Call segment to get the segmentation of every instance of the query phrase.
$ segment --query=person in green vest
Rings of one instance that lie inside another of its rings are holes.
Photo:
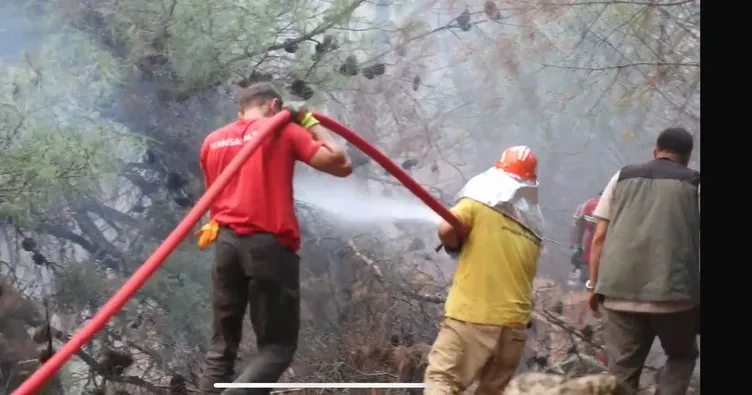
[[[651,161],[621,168],[609,181],[594,212],[597,222],[592,244],[589,279],[585,286],[590,291],[589,306],[594,311],[605,310],[605,335],[610,372],[633,393],[637,392],[642,369],[655,338],[659,338],[668,360],[659,376],[656,393],[662,395],[682,395],[686,393],[699,352],[695,336],[699,328],[700,280],[699,260],[700,240],[700,221],[699,198],[700,172],[687,168],[693,148],[693,136],[683,128],[668,128],[659,135]]]

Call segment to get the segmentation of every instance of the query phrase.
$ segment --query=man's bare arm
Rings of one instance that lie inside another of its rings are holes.
[[[595,284],[597,280],[602,248],[606,238],[608,225],[609,221],[601,218],[598,218],[591,245],[589,265],[589,279],[591,284]]]
[[[348,177],[352,172],[352,164],[350,159],[344,150],[334,139],[330,132],[320,125],[315,125],[309,130],[317,141],[321,141],[322,145],[310,160],[310,165],[314,168],[320,171],[339,177]]]
[[[590,282],[593,286],[596,284],[598,275],[602,248],[606,239],[609,222],[611,215],[611,205],[613,201],[616,185],[618,182],[620,172],[617,172],[609,181],[605,188],[593,213],[597,220],[596,226],[591,244],[589,263],[589,278]]]
[[[443,245],[450,248],[458,248],[460,243],[458,234],[454,228],[446,221],[441,221],[443,222],[439,225],[438,234],[440,240]]]

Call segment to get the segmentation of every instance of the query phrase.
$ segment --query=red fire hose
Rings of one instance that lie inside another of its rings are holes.
[[[11,395],[31,395],[40,389],[55,373],[61,366],[99,331],[136,293],[148,280],[195,226],[221,192],[249,158],[272,133],[290,121],[290,112],[284,111],[274,116],[268,128],[260,131],[255,139],[243,147],[213,184],[157,249],[114,295],[107,301],[87,324],[78,332],[58,351],[16,389]],[[448,210],[437,201],[424,189],[400,168],[374,147],[355,133],[332,119],[320,114],[314,114],[323,126],[340,135],[371,157],[393,175],[412,192],[463,235],[467,234],[467,228]]]

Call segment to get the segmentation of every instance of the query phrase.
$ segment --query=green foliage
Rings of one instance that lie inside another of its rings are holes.
[[[100,175],[115,170],[118,164],[116,152],[134,142],[126,136],[127,131],[123,126],[103,118],[99,111],[108,105],[108,99],[121,79],[121,71],[116,61],[105,52],[93,46],[83,35],[67,31],[50,35],[38,51],[24,54],[22,63],[5,69],[0,78],[0,155],[4,159],[0,165],[0,214],[23,222],[33,208],[44,208],[64,197],[74,197],[96,188]]]
[[[322,4],[311,0],[284,0],[243,1],[223,0],[210,2],[199,0],[176,1],[172,0],[133,0],[125,2],[112,0],[98,1],[97,9],[104,17],[112,34],[127,44],[131,59],[137,62],[146,58],[163,57],[186,88],[198,88],[217,83],[231,83],[247,78],[254,70],[284,77],[297,74],[304,78],[312,76],[314,66],[324,66],[333,75],[337,68],[325,61],[314,61],[311,57],[316,40],[333,27],[345,27],[353,11],[362,2],[342,0]],[[68,12],[68,20],[72,21],[86,12],[82,6],[68,0],[60,0],[55,3],[79,10]],[[282,45],[287,40],[298,40],[301,55],[284,51]],[[324,77],[315,79],[324,83]]]
[[[56,276],[56,283],[57,291],[55,297],[55,303],[59,309],[72,313],[80,312],[87,308],[97,308],[107,301],[112,291],[110,290],[106,281],[103,281],[101,276],[90,268],[83,265],[71,265],[66,267],[64,271]]]

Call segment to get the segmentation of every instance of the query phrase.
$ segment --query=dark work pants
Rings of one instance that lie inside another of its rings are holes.
[[[667,357],[667,361],[658,377],[656,395],[685,395],[687,391],[699,352],[697,347],[695,322],[697,318],[696,311],[691,310],[674,313],[656,314],[625,312],[606,309],[605,334],[606,346],[609,359],[609,373],[614,374],[631,394],[637,393],[641,373],[654,339],[658,337]]]
[[[290,365],[296,348],[300,322],[299,311],[300,306],[299,285],[299,256],[279,243],[273,235],[264,233],[251,236],[239,236],[229,229],[223,227],[216,242],[215,258],[212,269],[213,336],[208,350],[198,388],[206,392],[220,392],[212,387],[215,382],[233,382],[234,366],[242,336],[242,327],[246,309],[250,307],[250,318],[257,340],[258,354],[237,378],[235,382],[276,382]],[[225,390],[223,394],[268,394],[270,389]]]

